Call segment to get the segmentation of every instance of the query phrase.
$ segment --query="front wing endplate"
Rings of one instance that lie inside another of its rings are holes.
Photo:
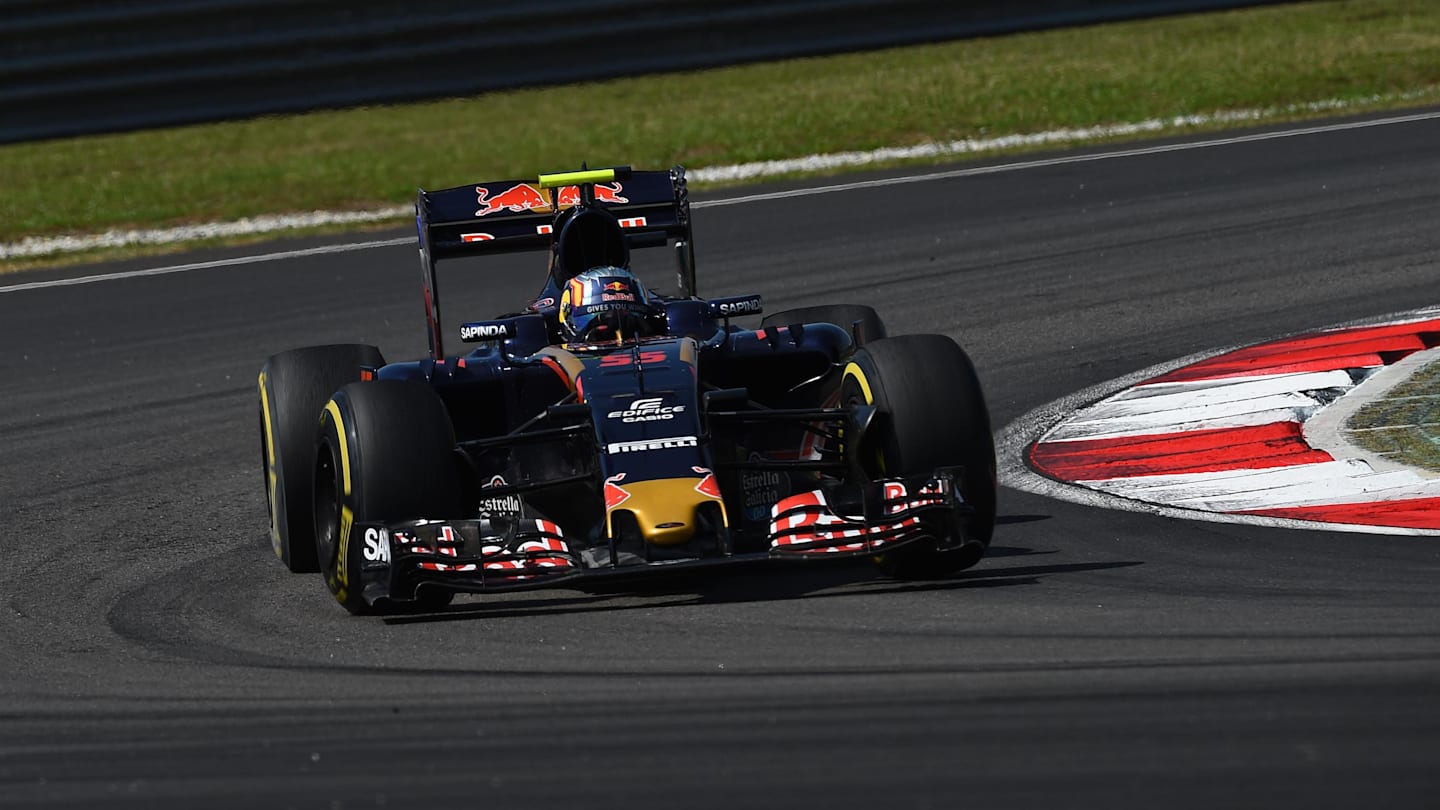
[[[942,543],[959,540],[960,521],[973,511],[961,498],[952,473],[942,470],[932,477],[889,478],[858,485],[840,484],[783,498],[772,507],[769,529],[770,555],[780,557],[800,556],[873,554],[924,539]]]

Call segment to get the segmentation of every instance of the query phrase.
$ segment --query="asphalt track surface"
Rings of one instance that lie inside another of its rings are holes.
[[[267,549],[254,376],[269,352],[331,341],[374,341],[394,360],[424,353],[414,249],[391,248],[0,295],[0,527],[0,805],[93,807],[814,806],[845,807],[1434,807],[1440,776],[1440,544],[1434,540],[1191,522],[1094,508],[1004,489],[994,549],[979,566],[944,582],[887,582],[863,563],[713,574],[612,593],[552,591],[464,600],[446,614],[408,619],[351,618],[331,601],[318,576],[289,576]],[[896,333],[938,331],[958,337],[976,359],[998,428],[1042,403],[1176,356],[1437,303],[1440,120],[698,210],[702,292],[764,292],[768,308],[842,300],[875,304]],[[539,285],[538,255],[450,273],[446,311],[452,323],[513,305]]]

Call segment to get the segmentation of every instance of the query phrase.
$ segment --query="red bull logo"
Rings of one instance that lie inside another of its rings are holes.
[[[594,185],[594,189],[595,199],[601,202],[623,204],[629,202],[628,198],[620,195],[622,188],[621,183],[614,183],[613,185],[599,184]]]
[[[621,281],[612,281],[604,285],[604,289],[607,291],[617,292],[628,291],[628,284]]]
[[[536,188],[528,184],[521,183],[492,196],[484,186],[476,186],[478,207],[475,216],[480,217],[507,211],[516,213],[534,210],[549,210],[549,203],[545,196]]]
[[[594,198],[599,202],[608,203],[623,204],[629,202],[628,198],[621,196],[622,184],[617,182],[612,184],[593,184]],[[557,196],[557,206],[562,209],[578,205],[581,199],[579,186],[566,186],[559,188]]]
[[[478,208],[474,216],[481,217],[500,212],[520,213],[529,211],[544,212],[551,210],[550,202],[547,195],[535,186],[521,182],[493,196],[484,186],[476,186]],[[593,185],[595,199],[600,202],[618,204],[629,203],[628,198],[621,195],[622,183],[598,184]],[[579,186],[565,186],[557,190],[556,203],[559,209],[575,207],[581,200]]]

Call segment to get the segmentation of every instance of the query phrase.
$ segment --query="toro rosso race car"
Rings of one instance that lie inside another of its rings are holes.
[[[268,358],[258,378],[262,457],[274,551],[292,572],[320,571],[333,596],[350,612],[441,607],[457,592],[509,591],[756,559],[815,560],[865,555],[895,578],[935,578],[972,565],[985,553],[996,517],[995,460],[987,410],[972,364],[956,342],[940,334],[888,337],[876,311],[861,305],[812,306],[769,315],[754,329],[733,320],[762,313],[760,295],[698,297],[685,172],[678,166],[670,171],[588,170],[419,193],[416,211],[430,355],[421,360],[387,363],[373,345],[328,345],[290,350]],[[524,310],[443,328],[436,266],[447,259],[527,250],[550,252],[546,287]],[[679,292],[664,296],[646,288],[628,269],[631,249],[669,246],[677,255]]]

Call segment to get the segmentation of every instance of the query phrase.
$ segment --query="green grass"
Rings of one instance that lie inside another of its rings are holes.
[[[953,42],[944,44],[550,88],[493,93],[465,99],[328,112],[0,147],[0,243],[31,235],[97,232],[108,228],[218,221],[265,213],[370,207],[412,200],[416,186],[437,188],[579,165],[703,166],[1250,108],[1268,108],[1331,99],[1393,98],[1357,104],[1356,109],[1440,102],[1440,4],[1433,0],[1316,2]]]
[[[1346,426],[1346,437],[1352,443],[1399,463],[1440,473],[1440,363],[1432,363],[1389,391],[1384,398],[1366,405],[1352,415]]]

